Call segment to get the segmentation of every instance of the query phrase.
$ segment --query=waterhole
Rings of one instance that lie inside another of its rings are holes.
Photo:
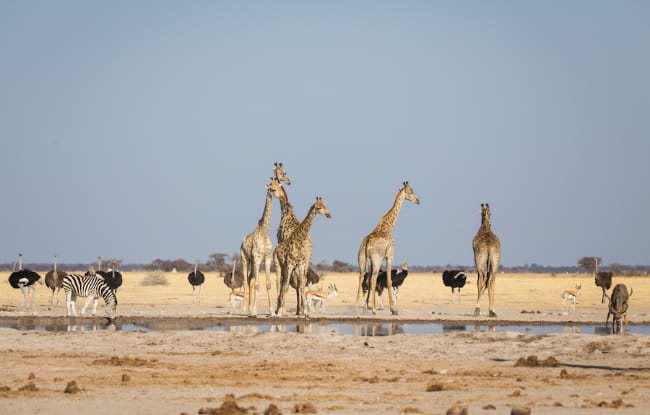
[[[523,324],[519,323],[505,324],[478,322],[422,322],[368,321],[348,320],[344,321],[322,320],[268,319],[160,318],[139,318],[121,317],[114,323],[109,323],[103,318],[19,317],[0,317],[0,328],[7,329],[37,331],[86,331],[99,330],[140,331],[140,332],[174,330],[212,331],[260,333],[265,332],[331,334],[359,336],[389,336],[397,334],[438,334],[452,332],[498,332],[509,331],[538,334],[562,333],[607,335],[612,333],[612,328],[601,324],[567,323],[560,324],[554,323]],[[650,325],[632,324],[621,329],[623,333],[650,334]]]

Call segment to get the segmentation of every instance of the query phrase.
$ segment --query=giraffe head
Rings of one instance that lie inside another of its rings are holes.
[[[266,185],[267,191],[271,193],[272,196],[277,198],[279,199],[284,192],[284,190],[282,187],[279,179],[275,177],[271,177],[271,181],[270,183]]]
[[[408,181],[404,181],[403,184],[404,195],[405,199],[410,201],[416,204],[417,205],[421,204],[420,203],[419,199],[410,185]]]
[[[314,204],[314,206],[316,210],[316,214],[319,214],[323,215],[328,218],[332,218],[330,213],[327,209],[321,197],[316,197],[316,201]]]
[[[291,181],[288,177],[282,163],[275,162],[274,165],[274,177],[278,179],[281,182],[283,182],[290,186],[291,182]]]
[[[483,204],[482,202],[481,207],[481,211],[482,221],[485,225],[490,226],[491,222],[490,216],[491,218],[491,216],[489,204],[487,203]]]

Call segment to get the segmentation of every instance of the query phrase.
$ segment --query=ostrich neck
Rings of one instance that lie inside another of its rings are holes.
[[[376,231],[392,232],[400,212],[400,210],[404,200],[404,193],[403,189],[400,189],[391,208],[381,219],[379,223],[376,228]]]

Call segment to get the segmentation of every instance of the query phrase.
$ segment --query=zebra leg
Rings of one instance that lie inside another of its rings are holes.
[[[86,299],[84,305],[81,310],[81,315],[84,315],[86,310],[90,303],[91,300],[92,302],[93,297],[89,295]]]
[[[92,316],[95,316],[96,314],[97,307],[98,303],[98,297],[93,297],[93,309]]]
[[[68,315],[72,314],[72,316],[77,317],[76,306],[76,301],[77,295],[73,293],[71,293],[71,297],[70,302],[68,308]]]

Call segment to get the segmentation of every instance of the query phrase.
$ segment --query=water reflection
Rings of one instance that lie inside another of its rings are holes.
[[[400,334],[433,334],[457,332],[486,332],[509,331],[540,334],[553,333],[575,334],[592,333],[599,335],[619,334],[624,335],[629,333],[650,334],[650,326],[646,325],[623,326],[620,330],[612,330],[611,326],[582,324],[555,324],[499,325],[495,323],[425,322],[365,321],[335,321],[252,319],[210,319],[188,318],[127,318],[119,319],[115,322],[108,322],[104,319],[82,319],[47,317],[22,317],[18,318],[0,317],[0,328],[36,331],[99,331],[103,330],[124,331],[157,331],[180,330],[221,331],[249,334],[269,332],[282,333],[351,335],[362,337],[390,336]]]

